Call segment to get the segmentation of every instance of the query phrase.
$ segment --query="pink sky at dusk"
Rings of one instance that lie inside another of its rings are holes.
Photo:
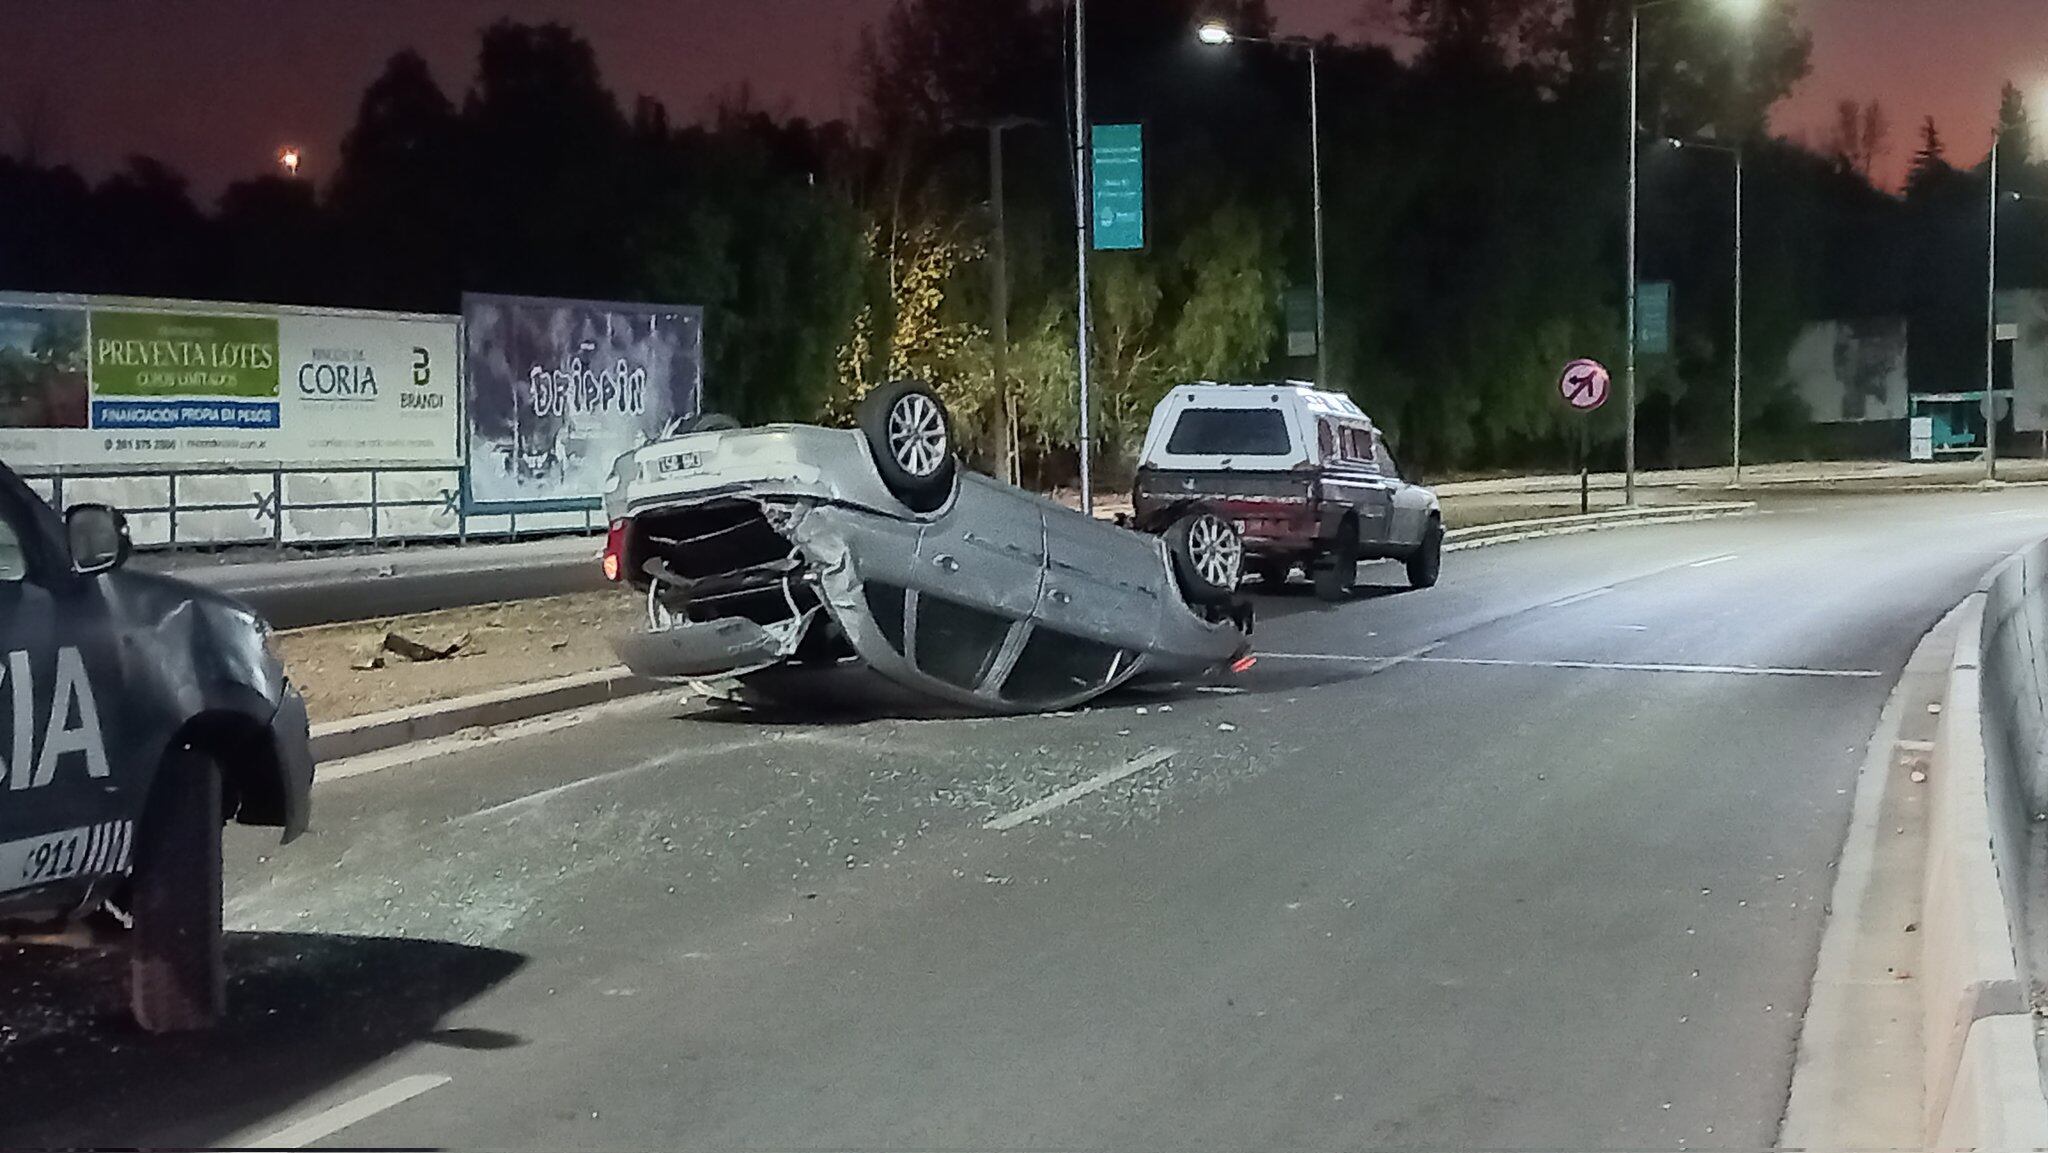
[[[498,17],[569,22],[596,43],[606,77],[623,96],[645,92],[662,98],[678,118],[691,119],[744,82],[759,105],[827,119],[852,112],[851,79],[862,29],[887,7],[888,0],[448,0],[437,3],[361,0],[282,4],[266,0],[202,0],[48,4],[27,0],[0,0],[9,34],[8,69],[0,78],[0,145],[14,146],[13,123],[32,102],[45,107],[50,156],[99,174],[137,151],[160,156],[189,173],[208,196],[230,179],[263,171],[284,140],[304,146],[308,174],[320,177],[364,87],[393,50],[413,45],[426,55],[446,89],[458,94],[470,74],[475,30]],[[1913,150],[1920,120],[1933,114],[1958,164],[1981,158],[2001,82],[2010,77],[2033,93],[2048,93],[2048,0],[1801,0],[1802,15],[1815,34],[1814,73],[1773,115],[1776,131],[1819,142],[1841,98],[1882,101],[1893,127],[1883,175],[1894,180]],[[1385,0],[1268,0],[1288,32],[1357,37],[1375,27],[1362,14],[1385,11]]]

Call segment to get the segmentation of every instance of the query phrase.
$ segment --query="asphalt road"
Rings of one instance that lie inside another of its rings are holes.
[[[313,835],[282,851],[255,830],[232,830],[233,1022],[210,1038],[153,1041],[120,1024],[118,987],[105,960],[37,952],[14,963],[0,1063],[0,1144],[201,1144],[273,1137],[378,1146],[732,1149],[1758,1148],[1774,1139],[1862,748],[1912,644],[2002,555],[2048,532],[2048,493],[2004,492],[1791,503],[1751,518],[1533,541],[1450,555],[1441,587],[1422,594],[1376,588],[1333,610],[1296,589],[1262,600],[1261,660],[1233,692],[1124,695],[1072,716],[975,720],[803,715],[734,718],[649,707],[319,786]],[[1004,832],[985,824],[1133,762],[1149,766]]]

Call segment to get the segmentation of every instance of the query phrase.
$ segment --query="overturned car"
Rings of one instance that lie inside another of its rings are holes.
[[[859,665],[921,694],[982,711],[1017,712],[1067,708],[1137,678],[1190,679],[1239,667],[1249,652],[1250,609],[1235,597],[1244,553],[1234,525],[1199,505],[1162,509],[1141,532],[1092,518],[955,465],[949,417],[939,396],[918,383],[901,381],[876,390],[861,403],[855,430],[784,424],[745,429],[715,415],[618,459],[606,496],[605,574],[645,595],[645,627],[612,640],[622,660],[638,675],[672,681],[787,682],[790,671]]]

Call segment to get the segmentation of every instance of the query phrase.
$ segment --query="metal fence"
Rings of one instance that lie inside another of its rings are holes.
[[[592,531],[603,527],[602,513],[590,510],[464,515],[461,469],[360,469],[304,470],[219,470],[189,473],[52,475],[28,478],[28,485],[56,508],[94,501],[122,509],[138,549],[270,544],[274,547],[420,541],[455,541]]]

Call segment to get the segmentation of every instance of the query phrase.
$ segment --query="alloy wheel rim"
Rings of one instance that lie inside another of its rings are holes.
[[[1197,571],[1204,581],[1218,588],[1234,589],[1239,582],[1243,555],[1242,542],[1231,528],[1217,517],[1204,515],[1190,525],[1188,537],[1189,553]]]
[[[933,475],[939,470],[948,450],[946,429],[940,407],[929,397],[921,393],[909,393],[897,400],[891,408],[888,421],[888,440],[891,453],[897,464],[913,477],[922,479]]]

